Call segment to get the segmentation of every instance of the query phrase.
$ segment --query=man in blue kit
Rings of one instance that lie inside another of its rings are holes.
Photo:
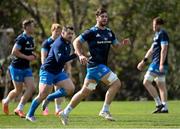
[[[74,91],[74,85],[72,81],[68,76],[66,72],[64,71],[64,67],[65,63],[75,58],[76,58],[76,54],[74,54],[70,55],[71,49],[70,45],[73,35],[73,28],[71,27],[63,27],[61,34],[62,35],[58,37],[53,44],[48,55],[48,56],[45,61],[42,65],[40,69],[40,74],[39,89],[39,93],[37,97],[33,100],[29,110],[26,116],[26,119],[32,122],[36,121],[35,120],[34,113],[40,103],[46,98],[46,102],[53,100],[56,98],[72,95]],[[53,87],[53,85],[56,85],[59,89],[54,92],[47,97],[47,96],[51,91]]]
[[[110,105],[116,94],[119,90],[121,85],[121,83],[116,74],[112,72],[110,68],[107,66],[107,62],[109,50],[111,45],[115,47],[120,47],[124,45],[125,44],[129,44],[129,39],[125,39],[120,44],[111,30],[105,26],[108,24],[108,15],[106,10],[102,8],[99,8],[96,12],[96,18],[97,24],[93,27],[83,33],[78,37],[74,40],[73,45],[81,63],[81,64],[86,65],[87,63],[87,72],[82,89],[74,95],[67,107],[62,111],[59,113],[61,118],[62,124],[65,125],[68,123],[68,116],[72,109],[76,107],[80,102],[82,100],[88,96],[96,87],[100,80],[101,81],[109,87],[108,91],[106,93],[104,104],[102,109],[98,115],[108,120],[113,121],[114,119],[111,115],[109,109]],[[84,41],[87,41],[91,57],[89,59],[85,56],[83,54],[82,47],[82,43],[86,42]]]
[[[52,45],[53,45],[54,42],[56,38],[60,36],[61,30],[62,29],[60,25],[56,23],[54,23],[53,25],[52,23],[51,30],[52,35],[47,39],[43,42],[41,50],[41,63],[44,64],[45,60],[47,57]],[[57,98],[59,99],[55,99],[55,112],[56,116],[61,110],[61,106],[60,105],[63,99],[61,98]],[[48,115],[48,108],[47,106],[43,112],[43,115]],[[58,87],[54,86],[54,88],[56,91]]]
[[[156,105],[156,110],[152,112],[155,113],[168,113],[167,100],[167,95],[166,82],[165,77],[167,72],[168,62],[167,57],[168,59],[168,54],[169,38],[167,32],[163,29],[162,28],[163,23],[164,25],[164,21],[159,17],[157,17],[153,19],[153,30],[155,33],[151,47],[147,52],[143,60],[138,64],[137,68],[140,70],[142,70],[148,60],[148,58],[152,56],[152,61],[144,77],[144,79],[143,83],[145,87],[153,98],[154,98]],[[158,92],[154,86],[152,84],[153,81],[155,81],[160,94],[160,96],[159,98]]]
[[[26,89],[22,97],[21,98],[19,103],[16,109],[14,110],[15,114],[23,118],[25,117],[25,114],[23,112],[23,108],[25,104],[30,98],[35,90],[34,80],[33,79],[32,70],[30,67],[30,62],[36,59],[36,57],[33,52],[34,48],[34,41],[32,35],[34,31],[34,25],[33,20],[26,20],[22,23],[24,31],[24,32],[17,37],[15,41],[15,44],[12,50],[12,54],[14,57],[9,68],[11,77],[13,82],[14,88],[8,95],[5,99],[2,100],[3,111],[5,114],[9,114],[8,104],[10,101],[21,93],[23,88],[23,84],[26,88]]]

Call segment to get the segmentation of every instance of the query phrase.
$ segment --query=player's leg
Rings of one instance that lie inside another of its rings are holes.
[[[74,86],[72,82],[69,78],[66,72],[63,72],[59,73],[57,76],[56,74],[54,81],[53,79],[53,83],[57,88],[58,89],[54,92],[48,95],[42,105],[43,109],[44,110],[45,110],[49,102],[57,98],[64,97],[70,95],[74,92]]]
[[[22,92],[23,84],[24,83],[20,82],[13,81],[14,89],[11,91],[9,93],[6,98],[2,100],[2,108],[4,113],[8,115],[9,114],[9,110],[8,105],[11,100],[16,97]]]
[[[54,76],[54,75],[47,72],[48,71],[40,70],[40,74],[39,87],[39,91],[38,96],[34,99],[33,100],[30,107],[28,112],[26,116],[26,119],[30,121],[35,121],[35,119],[34,115],[35,111],[39,105],[47,96],[52,90],[53,87],[52,87]]]
[[[28,112],[26,116],[26,119],[32,122],[36,120],[35,119],[34,114],[39,105],[47,96],[52,90],[53,86],[52,88],[52,85],[49,85],[40,83],[39,86],[39,92],[37,96],[37,97],[34,98],[32,102]]]
[[[61,98],[56,98],[55,101],[55,115],[58,115],[61,110],[62,110],[61,103],[63,102],[64,98],[65,97],[59,97]],[[58,89],[58,87],[56,86],[54,86],[55,91],[59,90]]]
[[[155,87],[152,85],[152,81],[156,78],[156,75],[148,71],[147,71],[146,75],[145,73],[143,84],[149,93],[153,98],[156,104],[156,110],[151,113],[158,113],[162,108],[162,104],[157,91]]]
[[[158,76],[156,80],[157,87],[158,87],[161,99],[163,106],[163,107],[160,112],[161,113],[168,113],[167,98],[167,90],[166,86],[165,75],[163,76]]]
[[[3,111],[5,114],[9,114],[8,103],[14,98],[19,95],[22,91],[23,85],[23,80],[24,82],[22,75],[22,71],[18,69],[13,68],[15,67],[10,66],[9,69],[10,67],[10,73],[11,75],[14,88],[12,91],[10,91],[6,98],[2,100],[2,107]]]
[[[121,86],[121,83],[116,74],[115,74],[111,71],[110,70],[107,74],[102,77],[101,81],[107,85],[108,87],[109,85],[109,88],[106,93],[105,98],[105,100],[102,108],[99,114],[101,116],[108,120],[114,121],[113,120],[115,119],[111,116],[109,108],[111,103],[113,100],[115,96],[119,90]]]
[[[74,108],[85,98],[95,89],[97,84],[95,80],[91,80],[86,78],[83,85],[82,89],[79,91],[74,95],[69,103],[63,111],[61,112],[60,113],[61,120],[63,125],[66,125],[68,121],[68,119],[67,119],[69,114],[72,110]]]
[[[25,91],[23,95],[20,100],[20,101],[17,107],[14,111],[16,115],[20,116],[22,118],[26,117],[25,116],[25,114],[23,112],[24,105],[25,105],[27,101],[31,98],[33,93],[34,93],[35,89],[34,81],[33,77],[25,77],[24,81]]]

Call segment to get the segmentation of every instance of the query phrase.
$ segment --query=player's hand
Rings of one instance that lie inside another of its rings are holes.
[[[123,45],[131,45],[131,42],[129,38],[125,38],[127,39],[123,39],[122,42]]]
[[[33,55],[30,55],[25,58],[29,61],[32,61],[36,59],[37,58]]]
[[[137,65],[137,69],[141,71],[143,70],[145,63],[143,60]]]
[[[88,58],[83,55],[80,55],[79,58],[80,62],[82,65],[86,65],[88,62]]]
[[[159,66],[159,70],[162,74],[164,71],[164,66],[162,65]]]

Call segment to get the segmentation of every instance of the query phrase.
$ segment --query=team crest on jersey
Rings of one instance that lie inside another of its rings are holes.
[[[101,37],[101,36],[98,32],[96,36],[97,37]]]
[[[28,40],[26,43],[27,45],[31,43],[29,42]]]
[[[112,33],[110,32],[108,33],[110,37],[112,37]]]
[[[108,39],[109,38],[105,38],[103,39],[107,41]]]

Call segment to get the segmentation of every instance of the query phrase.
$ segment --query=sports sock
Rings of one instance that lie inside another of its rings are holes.
[[[104,103],[104,104],[101,111],[104,112],[109,112],[109,106],[111,105],[107,104]]]
[[[73,108],[69,105],[64,109],[64,114],[68,116],[70,112],[71,112]]]
[[[32,103],[27,114],[27,116],[31,117],[34,116],[34,113],[37,108],[38,107],[40,103],[35,99],[32,101]]]
[[[64,97],[62,96],[67,96],[67,94],[64,88],[61,88],[57,90],[51,94],[48,95],[47,98],[48,101],[54,100],[55,98]]]
[[[165,111],[168,110],[167,102],[165,102],[163,101],[162,103],[164,107],[161,109]]]
[[[156,105],[157,106],[158,106],[162,104],[160,99],[159,96],[154,98]]]
[[[17,107],[17,110],[21,110],[22,111],[24,107],[24,104],[20,103],[19,103]]]
[[[55,111],[57,112],[61,110],[62,109],[61,106],[62,105],[56,104],[55,105]]]

